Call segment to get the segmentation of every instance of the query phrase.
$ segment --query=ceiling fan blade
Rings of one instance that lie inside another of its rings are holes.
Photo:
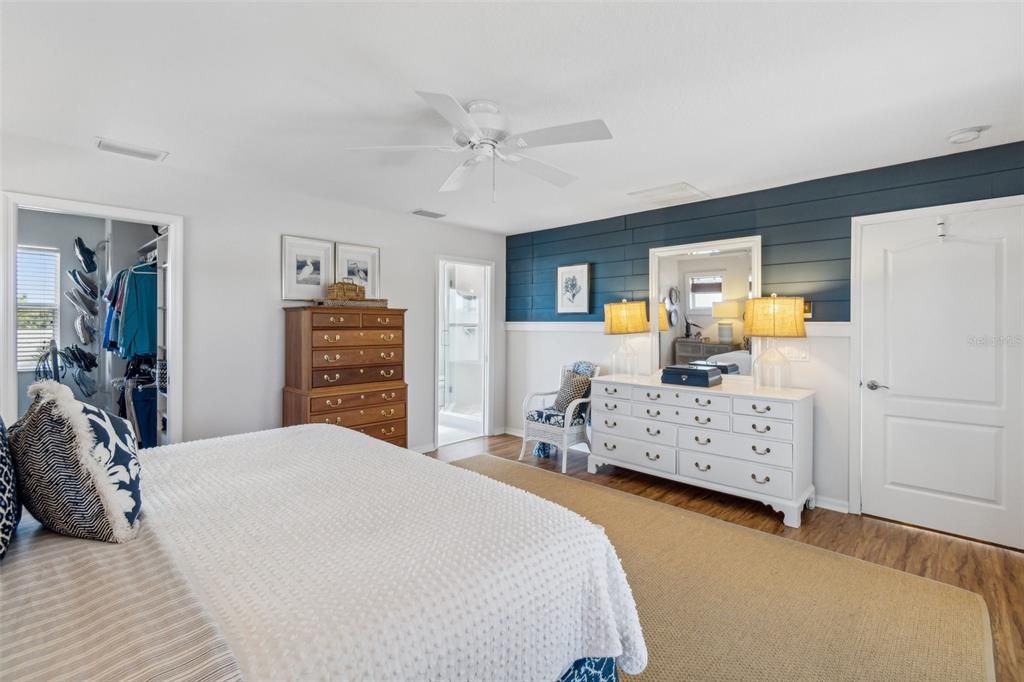
[[[416,91],[418,95],[439,113],[456,129],[472,139],[477,140],[483,136],[479,127],[470,115],[459,103],[455,98],[447,94]]]
[[[369,151],[392,152],[407,152],[430,151],[449,152],[456,153],[464,151],[464,148],[452,146],[412,145],[393,145],[391,146],[377,146],[357,147],[347,148],[346,151]]]
[[[458,190],[462,188],[473,169],[485,159],[488,158],[483,154],[478,154],[456,167],[439,189],[438,192],[448,192]]]
[[[529,157],[513,154],[502,154],[498,156],[502,161],[519,170],[548,182],[561,188],[570,184],[579,178],[556,167]]]
[[[509,135],[501,144],[511,151],[518,151],[530,148],[580,142],[612,139],[612,134],[602,119],[591,120],[539,129],[522,133]]]

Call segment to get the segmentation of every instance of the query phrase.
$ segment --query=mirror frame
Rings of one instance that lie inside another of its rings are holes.
[[[691,255],[696,251],[715,249],[722,251],[730,251],[749,249],[751,254],[751,296],[761,297],[761,258],[762,242],[760,234],[746,237],[689,243],[649,249],[649,310],[656,311],[659,302],[660,259],[676,256]],[[650,338],[650,360],[651,374],[660,370],[660,334],[658,330],[658,315],[654,311],[650,315],[650,329],[648,334]],[[751,354],[756,355],[759,351],[759,339],[751,338]]]

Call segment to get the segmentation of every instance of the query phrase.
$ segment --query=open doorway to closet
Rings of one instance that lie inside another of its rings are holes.
[[[485,435],[489,406],[489,361],[491,305],[491,290],[494,264],[467,260],[441,258],[438,264],[437,351],[436,444],[440,446]]]
[[[0,243],[6,275],[0,283],[0,328],[3,338],[1,409],[5,421],[17,420],[30,407],[29,387],[38,380],[53,379],[69,387],[77,400],[128,419],[133,425],[140,447],[153,447],[182,439],[180,377],[181,340],[180,293],[181,217],[39,197],[5,194],[4,220]]]

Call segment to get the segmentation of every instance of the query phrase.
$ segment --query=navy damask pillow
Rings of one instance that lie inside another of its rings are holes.
[[[10,442],[20,499],[31,514],[50,530],[69,536],[113,542],[126,542],[138,533],[141,502],[139,483],[140,466],[136,454],[136,437],[130,424],[121,418],[75,400],[69,388],[53,381],[41,381],[29,388],[29,395],[34,400],[28,411],[10,430]]]
[[[6,426],[0,417],[0,560],[4,557],[10,545],[21,515],[21,505],[18,500],[13,461],[10,454]]]

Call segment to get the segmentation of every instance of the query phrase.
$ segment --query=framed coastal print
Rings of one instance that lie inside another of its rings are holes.
[[[589,292],[590,264],[579,264],[562,266],[557,268],[557,289],[556,293],[557,307],[557,313],[562,314],[580,313],[585,314],[589,313]]]
[[[335,281],[340,281],[344,278],[349,278],[355,283],[365,287],[365,298],[380,298],[380,249],[376,247],[341,243],[334,243],[336,268]]]
[[[308,301],[325,298],[328,284],[334,283],[334,259],[332,251],[333,243],[329,241],[286,235],[282,235],[282,299],[287,300]]]

